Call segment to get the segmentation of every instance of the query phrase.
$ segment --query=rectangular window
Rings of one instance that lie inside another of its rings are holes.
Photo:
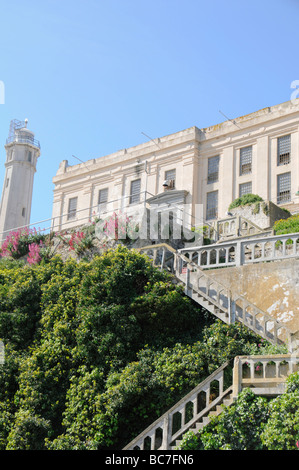
[[[285,136],[279,137],[277,141],[277,148],[278,154],[277,158],[278,158],[277,164],[280,166],[281,165],[285,165],[290,163],[291,155],[291,138],[290,134]]]
[[[132,204],[140,202],[140,196],[141,184],[141,180],[139,179],[131,182],[130,197],[130,204]]]
[[[252,148],[250,145],[249,147],[241,148],[240,151],[240,177],[241,175],[250,174],[252,171]]]
[[[213,183],[218,181],[219,175],[219,156],[215,156],[217,157],[212,157],[208,159],[208,184]]]
[[[98,203],[99,214],[107,211],[108,193],[108,188],[106,188],[99,190]]]
[[[277,176],[277,202],[278,204],[282,204],[291,201],[291,173],[289,172],[287,173],[281,174]]]
[[[168,183],[169,181],[169,188],[170,188],[174,189],[175,187],[176,169],[171,169],[173,170],[169,170],[165,171],[165,179]]]
[[[77,207],[77,197],[74,197],[69,199],[68,208],[68,212],[67,219],[70,220],[75,219],[76,215]]]
[[[218,191],[215,191],[207,193],[207,199],[206,218],[207,220],[214,219],[218,217]]]
[[[239,197],[241,197],[246,194],[251,194],[252,192],[252,184],[251,182],[247,182],[239,185]]]

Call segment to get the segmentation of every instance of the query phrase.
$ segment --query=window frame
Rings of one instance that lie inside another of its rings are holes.
[[[206,220],[214,220],[218,218],[218,205],[219,197],[218,190],[213,191],[207,192],[206,201]],[[211,197],[212,193],[213,194],[216,196],[215,199],[216,205],[209,208],[209,196]],[[209,213],[210,210],[210,215]]]
[[[176,175],[176,169],[174,168],[175,169],[166,170],[164,173],[164,180],[167,181],[171,181],[173,182],[171,188],[171,189],[175,189]],[[170,175],[171,177],[168,176]],[[174,174],[174,178],[173,176]]]
[[[291,202],[291,172],[285,172],[287,173],[282,173],[277,175],[277,204],[284,204],[290,202]],[[280,180],[284,177],[288,176],[287,186],[285,181],[281,186]],[[285,186],[288,189],[284,189]]]
[[[252,181],[247,181],[249,182],[240,183],[239,186],[239,197],[241,197],[247,194],[252,194]],[[241,187],[245,187],[246,185],[250,185],[250,191],[242,193],[241,192]]]
[[[98,196],[98,208],[99,214],[107,211],[108,198],[109,194],[109,188],[107,187],[105,188],[99,189]],[[106,200],[101,200],[101,195],[106,195]]]
[[[141,178],[137,178],[139,179],[132,180],[130,183],[130,194],[129,203],[130,205],[140,203],[141,184]],[[134,190],[133,192],[133,187],[134,183],[138,183],[139,185],[139,190],[138,192]]]
[[[240,156],[239,163],[240,161],[239,174],[241,176],[253,173],[252,172],[252,144],[251,146],[247,146],[242,148],[240,148]],[[248,153],[246,156],[246,150],[247,152],[249,148],[250,150],[250,161],[246,161],[247,158],[248,160]],[[247,166],[247,167],[250,166],[250,168],[243,168]],[[243,159],[243,164],[242,162]],[[243,156],[242,154],[243,152]]]
[[[220,157],[218,154],[217,156],[209,157],[208,160],[208,169],[207,180],[207,184],[211,184],[215,183],[219,181],[219,169]],[[215,167],[216,171],[212,171],[210,170],[214,170]]]
[[[76,219],[77,211],[78,199],[77,195],[76,197],[73,197],[69,198],[68,203],[67,221]],[[72,202],[70,201],[75,201],[75,208],[71,208],[71,206]]]
[[[281,166],[289,164],[291,161],[291,134],[286,134],[286,135],[278,137],[277,140],[277,166]],[[283,144],[283,139],[288,139],[288,143],[287,144]],[[285,147],[285,149],[283,150],[289,150],[284,152],[279,148],[281,147]],[[280,142],[281,142],[281,146],[280,147]]]

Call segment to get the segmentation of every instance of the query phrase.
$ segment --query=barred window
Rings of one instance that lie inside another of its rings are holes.
[[[207,220],[214,219],[218,217],[218,191],[215,191],[207,193],[207,199],[206,218]]]
[[[140,201],[141,179],[138,179],[131,182],[130,197],[130,204],[137,203]]]
[[[281,174],[277,176],[277,202],[278,204],[282,204],[291,201],[291,173],[289,172],[287,173]]]
[[[171,188],[174,189],[175,187],[176,170],[177,169],[171,169],[173,170],[169,170],[165,171],[165,180],[173,182]]]
[[[277,162],[278,166],[288,164],[290,163],[291,153],[291,138],[290,134],[285,136],[279,137],[277,141],[277,148],[278,154],[277,158],[278,158]]]
[[[99,213],[102,213],[106,211],[107,210],[108,194],[108,188],[104,188],[104,189],[99,190],[98,201],[98,205]]]
[[[208,184],[213,183],[218,181],[219,175],[219,156],[215,156],[217,157],[212,157],[208,159],[208,181],[207,179]]]
[[[243,175],[248,174],[252,172],[252,148],[250,145],[249,147],[241,148],[240,151],[240,175]]]
[[[77,202],[78,198],[76,197],[69,199],[68,208],[68,212],[67,219],[70,220],[74,219],[76,217],[77,207]]]
[[[253,193],[252,192],[252,182],[248,182],[239,185],[239,197],[242,197],[244,195]]]

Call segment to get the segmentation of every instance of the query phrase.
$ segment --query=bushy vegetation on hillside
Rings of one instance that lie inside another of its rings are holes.
[[[249,193],[235,199],[229,206],[229,210],[230,210],[237,207],[243,206],[254,203],[263,201],[262,197],[261,197],[258,195],[253,194]]]
[[[65,262],[58,256],[36,263],[23,265],[20,261],[3,258],[0,263],[0,337],[5,345],[5,364],[0,366],[0,450],[77,449],[120,449],[191,389],[227,360],[232,360],[237,354],[254,354],[268,352],[267,345],[261,347],[261,340],[240,324],[228,326],[213,319],[208,313],[199,309],[173,281],[171,276],[154,268],[147,257],[135,251],[120,246],[88,261],[77,262],[71,259]]]
[[[281,235],[291,233],[298,233],[299,231],[299,215],[294,215],[286,219],[282,219],[275,222],[273,228],[275,235]]]

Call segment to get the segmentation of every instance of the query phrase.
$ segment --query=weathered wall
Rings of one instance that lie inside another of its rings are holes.
[[[237,267],[209,270],[208,273],[220,282],[226,286],[231,286],[232,291],[239,293],[251,302],[280,322],[285,323],[293,333],[299,331],[299,259],[288,260],[265,263],[259,263]]]
[[[262,201],[255,203],[246,205],[231,209],[230,212],[235,215],[242,216],[251,221],[259,227],[265,229],[272,227],[275,221],[282,219],[287,219],[290,215],[285,211],[274,203],[270,201]]]

